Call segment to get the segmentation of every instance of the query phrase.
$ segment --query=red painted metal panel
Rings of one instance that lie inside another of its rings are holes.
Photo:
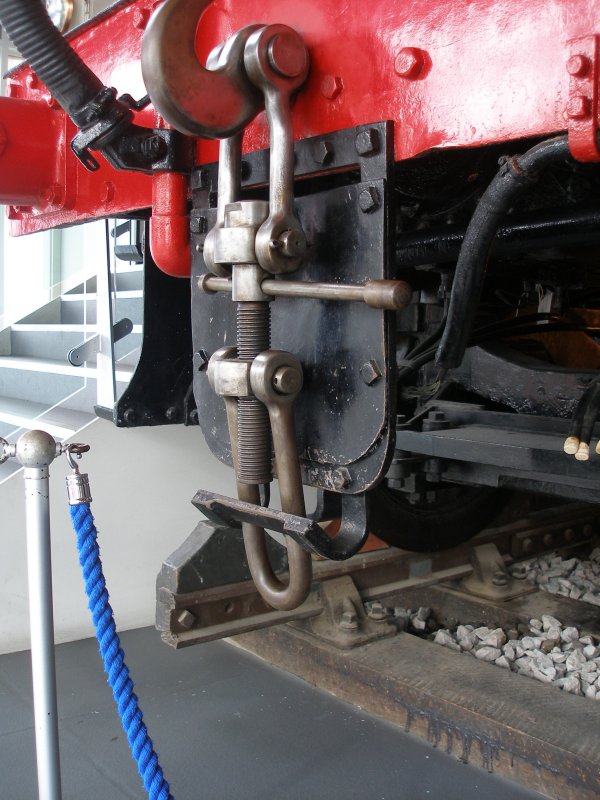
[[[596,33],[600,25],[600,0],[455,0],[451,3],[441,0],[372,0],[368,6],[355,0],[218,0],[206,11],[198,30],[199,52],[204,56],[212,47],[246,24],[279,22],[293,26],[304,35],[311,52],[312,66],[308,84],[295,103],[295,136],[304,137],[377,120],[392,119],[396,122],[396,158],[405,160],[435,147],[463,147],[555,133],[566,128],[564,113],[569,99],[568,40]],[[87,173],[77,162],[60,137],[58,160],[64,157],[66,186],[64,207],[11,211],[14,234],[152,206],[152,179],[142,175],[117,172],[104,162],[98,174]],[[115,5],[113,12],[83,26],[70,38],[76,49],[105,82],[139,97],[144,93],[139,64],[142,31],[155,0],[136,0]],[[47,94],[23,68],[12,77],[12,97],[47,102]],[[263,113],[249,128],[245,137],[245,150],[263,148],[269,140]],[[207,161],[216,159],[216,143],[199,143],[199,160]],[[139,121],[151,126],[157,123],[151,109],[139,115]],[[43,131],[23,129],[23,135],[33,144]],[[0,107],[0,121],[4,121],[13,109]],[[74,131],[67,120],[67,137]]]

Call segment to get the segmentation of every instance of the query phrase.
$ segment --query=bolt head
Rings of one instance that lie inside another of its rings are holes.
[[[272,68],[283,77],[291,78],[295,78],[303,74],[308,69],[308,54],[303,42],[295,32],[290,31],[289,33],[282,33],[277,35],[269,42],[268,49],[268,54],[269,62]]]
[[[370,360],[362,365],[360,369],[360,375],[365,384],[369,386],[374,384],[381,376],[381,371],[376,360]]]
[[[176,407],[172,406],[166,410],[165,415],[165,416],[167,420],[172,422],[177,420],[178,416],[178,411]]]
[[[350,473],[347,468],[341,467],[332,471],[332,482],[334,489],[340,491],[342,490],[351,484],[352,480]]]
[[[492,585],[499,587],[505,587],[508,583],[508,579],[506,574],[501,571],[497,571],[492,578]]]
[[[422,74],[426,61],[426,53],[418,48],[410,47],[405,47],[400,50],[395,59],[394,66],[395,71],[398,76],[411,80],[415,80]]]
[[[196,620],[196,618],[194,614],[185,608],[177,617],[178,624],[186,630],[190,630],[193,626]]]
[[[367,129],[358,133],[355,142],[357,153],[362,156],[372,155],[378,153],[380,149],[379,135],[377,129]]]
[[[350,631],[358,629],[360,624],[357,613],[352,611],[343,611],[341,619],[339,626],[341,629]]]
[[[339,76],[331,75],[325,75],[322,80],[320,89],[323,97],[330,100],[336,99],[341,93],[343,89],[343,84],[342,80]]]
[[[371,213],[378,209],[380,205],[380,198],[379,193],[376,187],[367,187],[369,188],[362,190],[359,196],[359,206],[363,213]]]
[[[299,230],[288,230],[283,232],[277,241],[284,256],[291,258],[299,258],[305,255],[306,249],[306,239],[303,231]]]
[[[583,95],[579,95],[571,98],[568,103],[566,110],[566,114],[569,119],[584,119],[590,116],[591,104],[589,98]]]
[[[368,606],[367,607],[367,616],[371,619],[378,621],[383,621],[387,619],[390,615],[388,609],[379,601],[375,601]]]
[[[123,418],[124,422],[128,425],[134,425],[136,421],[137,414],[134,408],[129,408],[124,411]]]
[[[513,578],[517,580],[525,580],[527,573],[527,567],[523,564],[515,564],[510,567],[510,573]]]
[[[316,163],[324,165],[330,163],[334,157],[334,148],[330,141],[320,140],[313,145],[313,156]]]
[[[588,72],[591,65],[589,58],[582,54],[574,54],[567,60],[567,70],[568,74],[574,77],[584,77]]]
[[[283,366],[276,371],[273,377],[273,387],[278,394],[289,395],[298,393],[302,387],[302,373],[297,369],[292,366]]]

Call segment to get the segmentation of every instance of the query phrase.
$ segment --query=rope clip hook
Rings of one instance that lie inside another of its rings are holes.
[[[77,443],[71,443],[63,447],[63,452],[66,456],[69,465],[72,471],[72,475],[67,475],[66,479],[69,504],[72,506],[92,503],[92,499],[88,475],[80,473],[78,465],[74,458],[81,459],[83,453],[90,451],[90,446],[85,444]]]

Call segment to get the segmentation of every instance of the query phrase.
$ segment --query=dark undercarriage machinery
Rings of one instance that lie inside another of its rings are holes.
[[[368,19],[360,5],[308,0],[292,6],[271,0],[237,3],[179,0],[118,2],[64,38],[52,29],[40,1],[0,0],[0,20],[29,64],[13,70],[0,110],[2,137],[0,190],[15,235],[107,216],[143,221],[138,247],[145,264],[143,349],[135,375],[114,408],[96,409],[119,426],[198,423],[214,456],[235,469],[237,498],[199,489],[193,501],[206,520],[164,564],[158,580],[158,624],[169,643],[179,646],[314,613],[313,567],[329,559],[346,575],[371,534],[393,547],[434,553],[474,537],[519,492],[596,503],[600,478],[596,423],[600,404],[600,153],[597,142],[599,4],[592,0],[517,3],[375,2]],[[306,512],[303,485],[317,489],[317,510]],[[269,488],[277,478],[282,510],[271,507]]]

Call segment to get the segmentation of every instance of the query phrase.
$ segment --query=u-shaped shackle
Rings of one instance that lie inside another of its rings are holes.
[[[263,93],[249,81],[244,68],[244,51],[247,40],[258,26],[254,25],[241,30],[227,41],[221,54],[221,66],[213,70],[206,69],[200,62],[196,53],[196,33],[200,17],[213,0],[166,0],[153,14],[143,36],[141,59],[142,72],[147,91],[156,109],[164,119],[182,133],[205,138],[228,138],[246,127],[263,106]]]

